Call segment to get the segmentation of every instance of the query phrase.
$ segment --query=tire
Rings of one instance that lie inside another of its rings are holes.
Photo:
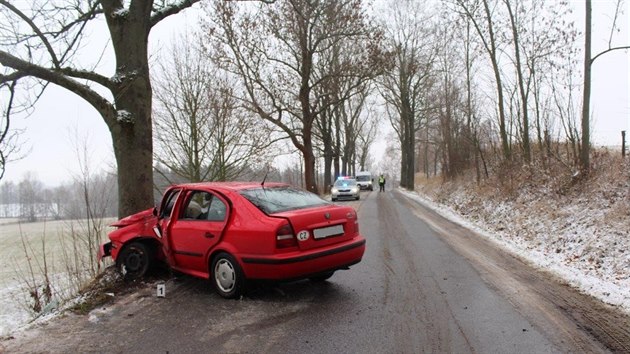
[[[335,198],[331,198],[331,199],[334,203],[337,199]]]
[[[334,271],[329,271],[309,278],[310,281],[315,282],[323,282],[327,280],[334,275]]]
[[[360,200],[360,196],[359,194],[356,198],[357,201]]]
[[[225,252],[221,252],[214,257],[211,266],[211,280],[217,293],[222,297],[228,299],[232,299],[239,298],[243,291],[245,284],[245,278],[238,262],[233,256]]]
[[[144,276],[150,267],[152,258],[148,246],[140,242],[132,242],[125,246],[117,258],[117,264],[118,268],[121,272],[126,280],[135,280]]]

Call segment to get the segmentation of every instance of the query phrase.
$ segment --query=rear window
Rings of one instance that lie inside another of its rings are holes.
[[[290,187],[283,187],[263,188],[251,189],[240,191],[240,194],[265,213],[270,214],[324,205],[330,204],[329,202],[310,192]]]
[[[365,176],[356,176],[356,180],[359,181],[370,181],[371,179],[371,177],[367,175],[363,175]]]

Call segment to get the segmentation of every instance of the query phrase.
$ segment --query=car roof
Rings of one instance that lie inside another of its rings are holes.
[[[171,187],[180,187],[188,189],[210,189],[230,191],[238,191],[248,189],[257,188],[261,188],[262,186],[261,182],[203,182],[199,183],[192,183],[176,184]],[[285,187],[290,185],[285,183],[271,182],[265,182],[263,187]]]

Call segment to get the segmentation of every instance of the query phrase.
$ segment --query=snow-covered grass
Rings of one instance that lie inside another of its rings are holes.
[[[512,175],[509,182],[492,177],[478,185],[473,177],[463,177],[453,182],[444,183],[417,177],[415,193],[407,192],[408,196],[438,211],[443,215],[494,241],[538,267],[551,271],[579,290],[630,313],[630,160],[601,151],[593,160],[593,171],[588,179],[577,181],[571,177],[570,171],[552,173],[532,166],[523,167]]]
[[[45,221],[33,223],[20,223],[16,219],[14,222],[0,223],[0,301],[2,308],[0,312],[0,337],[5,335],[39,315],[32,310],[33,299],[29,293],[36,286],[41,293],[46,274],[52,287],[52,303],[42,303],[42,313],[47,311],[51,306],[56,307],[59,301],[72,297],[82,285],[82,281],[91,279],[88,265],[91,260],[83,235],[85,228],[85,220],[59,221]],[[105,220],[105,225],[112,220]]]

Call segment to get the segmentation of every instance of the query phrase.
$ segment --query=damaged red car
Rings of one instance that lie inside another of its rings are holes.
[[[176,271],[198,277],[210,279],[219,295],[226,298],[235,298],[243,294],[247,280],[292,280],[308,278],[314,281],[327,280],[336,271],[360,262],[365,251],[366,241],[360,234],[357,213],[352,207],[335,205],[314,194],[285,184],[273,183],[208,182],[204,183],[174,185],[166,191],[159,207],[141,212],[122,219],[112,225],[118,228],[108,234],[110,241],[100,246],[99,259],[110,255],[127,278],[141,278],[155,261],[165,261]]]

